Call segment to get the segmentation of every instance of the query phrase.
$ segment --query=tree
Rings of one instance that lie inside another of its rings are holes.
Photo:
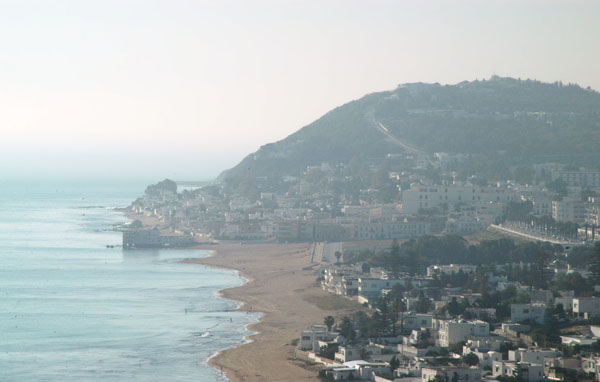
[[[327,327],[329,332],[330,330],[331,332],[332,327],[334,323],[334,317],[332,316],[326,316],[324,319],[324,323]]]
[[[387,262],[392,274],[392,279],[398,279],[399,277],[402,260],[401,255],[400,245],[396,239],[394,239],[390,250],[389,257]]]
[[[447,375],[438,375],[440,374],[436,375],[432,381],[433,382],[449,382]]]
[[[594,250],[590,257],[589,264],[589,269],[591,273],[590,279],[594,285],[600,285],[600,243],[596,243]]]
[[[416,309],[417,313],[427,313],[429,310],[431,303],[429,299],[425,297],[423,291],[419,291],[419,296],[416,305]]]
[[[544,337],[544,346],[554,346],[559,345],[561,340],[559,335],[560,331],[559,332],[560,327],[559,323],[556,317],[553,313],[554,309],[551,306],[546,309],[543,329]]]
[[[459,341],[461,342],[451,343],[448,347],[448,351],[454,353],[458,354],[462,354],[463,348],[463,347],[466,343],[466,341]]]
[[[532,285],[541,289],[545,289],[552,276],[551,272],[546,267],[547,262],[549,257],[546,252],[539,249],[535,257],[535,261],[531,270],[531,274],[532,278],[531,285]]]
[[[568,192],[567,189],[567,185],[561,178],[555,180],[548,183],[547,186],[548,189],[556,193],[561,197],[565,196]]]
[[[356,333],[354,329],[353,325],[350,319],[346,316],[347,317],[344,317],[342,322],[340,326],[340,334],[344,337],[349,341],[351,341],[355,339]]]
[[[504,220],[515,221],[531,221],[531,214],[533,211],[533,203],[530,201],[516,202],[511,201],[507,205],[505,209],[504,216]]]
[[[362,273],[369,273],[371,268],[371,267],[367,262],[363,262],[361,266]]]
[[[395,354],[389,362],[391,375],[392,374],[393,376],[394,370],[398,368],[400,364],[400,361],[396,358]]]
[[[342,257],[342,253],[340,251],[336,251],[335,253],[336,261],[337,259],[337,264],[339,265],[341,257]]]
[[[407,270],[410,275],[413,276],[419,273],[420,267],[420,260],[418,252],[414,249],[413,248],[409,248],[406,252],[407,256]]]
[[[394,313],[389,309],[388,302],[385,298],[382,298],[377,305],[380,314],[379,317],[381,321],[381,326],[386,333],[391,326],[394,331],[394,325],[397,318],[398,317],[394,317]]]
[[[531,166],[525,165],[520,165],[515,168],[514,173],[514,177],[517,182],[523,184],[530,184],[532,181],[535,175],[535,171],[534,170]]]
[[[394,295],[391,302],[392,304],[392,335],[396,337],[396,321],[400,312],[402,317],[401,320],[401,333],[402,333],[404,324],[403,319],[403,314],[406,308],[404,303],[401,297],[402,296]],[[402,287],[399,284],[398,287]],[[391,290],[394,292],[394,289]]]
[[[462,309],[457,300],[456,297],[452,297],[452,299],[447,305],[447,312],[453,317],[455,317],[462,313]]]
[[[335,354],[338,350],[339,346],[338,344],[330,343],[325,346],[321,347],[319,355],[322,357],[327,358],[333,360],[335,356]]]
[[[469,366],[474,366],[478,365],[480,360],[479,359],[474,353],[469,353],[461,358],[462,362]]]
[[[431,332],[428,328],[423,331],[419,332],[417,340],[415,347],[420,348],[425,348],[429,346],[432,342],[431,340],[432,338]]]

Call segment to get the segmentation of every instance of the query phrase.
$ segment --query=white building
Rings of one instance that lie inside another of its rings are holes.
[[[533,214],[537,216],[552,215],[552,196],[547,192],[543,192],[536,192],[530,193],[524,197],[533,203]]]
[[[597,341],[597,338],[587,335],[561,335],[561,343],[565,345],[572,346],[578,345],[579,346],[587,346],[591,345]]]
[[[588,297],[584,298],[573,298],[573,313],[578,317],[583,317],[587,319],[595,317],[600,317],[600,298],[594,297]]]
[[[466,346],[472,349],[487,349],[496,351],[500,351],[503,344],[507,343],[507,340],[505,338],[496,336],[491,336],[489,337],[482,337],[478,338],[470,339],[466,341]]]
[[[556,357],[559,355],[559,351],[556,349],[550,349],[534,348],[528,349],[520,348],[516,350],[509,350],[508,355],[508,359],[511,361],[527,363],[533,364],[544,365],[544,357]]]
[[[328,267],[323,270],[323,279],[321,282],[322,289],[336,295],[349,296],[357,294],[358,290],[358,271],[352,267]]]
[[[326,369],[326,374],[335,381],[359,380],[370,381],[374,380],[375,373],[382,373],[390,371],[387,363],[379,363],[367,362],[363,360],[356,360],[354,361],[349,361],[340,366],[331,366]]]
[[[319,341],[323,341],[328,342],[333,341],[339,334],[336,332],[332,332],[328,331],[327,326],[314,324],[308,329],[302,331],[299,344],[299,348],[302,350],[308,350],[316,352],[320,351]]]
[[[571,312],[573,308],[573,297],[556,297],[554,300],[554,304],[556,307],[559,303],[563,306],[563,310],[566,312]]]
[[[389,279],[367,278],[360,277],[358,280],[358,295],[365,297],[379,297],[382,295],[382,291],[392,289],[396,285],[400,285],[404,286],[406,280],[400,279]]]
[[[484,308],[474,307],[470,307],[466,309],[466,312],[468,312],[474,317],[480,319],[495,319],[496,317],[496,309],[494,308]]]
[[[600,188],[600,172],[588,170],[580,170],[576,171],[562,171],[560,174],[560,178],[569,186],[581,187],[586,188]]]
[[[438,334],[438,340],[439,346],[447,347],[451,344],[457,343],[465,340],[470,337],[485,337],[489,336],[489,325],[487,322],[476,320],[472,321],[462,320],[438,320],[439,329]]]
[[[582,357],[581,362],[581,366],[583,370],[587,373],[597,373],[597,372],[600,367],[600,357],[591,355],[592,356],[586,357]],[[598,374],[596,380],[600,377]]]
[[[479,365],[480,369],[487,368],[491,369],[493,365],[493,362],[498,361],[502,361],[502,353],[492,350],[486,349],[472,348],[468,346],[463,346],[463,355],[471,354],[475,354],[479,359]]]
[[[494,377],[503,376],[512,377],[516,377],[520,376],[522,381],[533,382],[542,382],[544,379],[544,369],[543,365],[537,365],[512,361],[497,361],[493,362],[492,371]]]
[[[417,314],[410,312],[406,313],[399,313],[398,321],[399,320],[403,321],[404,329],[414,330],[415,329],[427,328],[431,328],[432,326],[433,315],[429,314]]]
[[[447,265],[433,265],[427,267],[427,276],[430,277],[441,274],[446,274],[446,275],[459,273],[460,272],[467,273],[471,273],[475,272],[477,267],[475,265],[467,264],[451,264]]]
[[[545,314],[546,308],[545,304],[535,303],[530,304],[511,304],[511,322],[516,323],[528,320],[543,324],[545,320]]]
[[[462,215],[462,216],[450,218],[446,221],[444,232],[447,234],[451,234],[466,235],[481,231],[485,229],[490,225],[489,221],[480,219],[476,217]]]
[[[416,214],[422,209],[439,208],[443,206],[451,208],[458,204],[473,204],[490,202],[499,203],[506,203],[517,200],[517,194],[510,190],[502,188],[490,187],[481,187],[472,185],[468,183],[461,184],[460,183],[444,186],[439,186],[411,185],[410,189],[403,191],[402,196],[402,211],[407,214]]]
[[[340,346],[334,357],[335,360],[341,363],[344,363],[349,361],[360,360],[361,358],[360,350],[358,347]]]
[[[395,239],[417,237],[429,234],[431,231],[431,225],[429,222],[413,221],[379,222],[360,221],[354,225],[354,240],[376,240]]]
[[[553,302],[553,293],[549,290],[540,289],[536,290],[531,290],[529,293],[530,298],[532,303],[540,303],[549,304]]]
[[[589,197],[588,200],[585,216],[585,222],[589,225],[596,226],[594,227],[600,226],[600,198],[594,197]],[[593,234],[589,236],[594,236]]]
[[[552,201],[552,217],[558,222],[570,222],[581,223],[585,222],[586,214],[586,208],[585,203],[580,200],[574,199],[565,198],[560,201]]]
[[[481,381],[481,371],[477,368],[442,366],[436,367],[428,367],[422,368],[421,381],[424,382],[429,382],[434,380],[437,376],[441,376],[450,381],[461,381],[477,382]]]

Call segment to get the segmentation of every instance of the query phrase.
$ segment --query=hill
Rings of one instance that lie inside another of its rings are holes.
[[[436,152],[464,153],[473,155],[479,159],[471,172],[497,173],[498,167],[549,161],[583,165],[597,165],[600,154],[600,93],[571,84],[567,85],[509,78],[493,77],[489,80],[465,82],[452,85],[417,83],[399,85],[395,90],[370,94],[332,110],[314,122],[280,141],[263,146],[256,152],[249,155],[235,167],[222,173],[218,179],[235,185],[244,179],[295,174],[308,166],[328,162],[332,164],[379,158],[396,153],[432,154]]]

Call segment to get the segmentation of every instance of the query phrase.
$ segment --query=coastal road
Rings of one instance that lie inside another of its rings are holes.
[[[332,264],[337,262],[337,258],[335,257],[335,253],[338,252],[343,253],[342,248],[342,242],[335,242],[333,243],[316,243],[315,254],[315,261],[319,261],[325,263]],[[342,261],[342,259],[339,260]]]
[[[557,244],[562,246],[566,249],[570,249],[577,246],[585,245],[585,243],[581,241],[573,241],[563,240],[530,232],[524,230],[520,230],[514,227],[507,227],[500,225],[495,225],[493,224],[487,229],[500,231],[506,233],[528,239],[529,240],[536,241],[549,242],[553,244]]]

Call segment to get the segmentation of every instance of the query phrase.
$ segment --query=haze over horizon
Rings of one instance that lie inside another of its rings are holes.
[[[162,2],[130,1],[62,1],[0,1],[0,130],[0,174],[2,178],[52,176],[200,179],[212,178],[264,144],[280,140],[338,106],[371,92],[389,90],[405,82],[439,82],[443,84],[486,78],[495,75],[574,83],[600,91],[600,73],[596,68],[600,55],[598,44],[600,3],[589,1],[432,1],[427,3],[382,1],[338,1],[322,2],[282,1],[180,1]]]

